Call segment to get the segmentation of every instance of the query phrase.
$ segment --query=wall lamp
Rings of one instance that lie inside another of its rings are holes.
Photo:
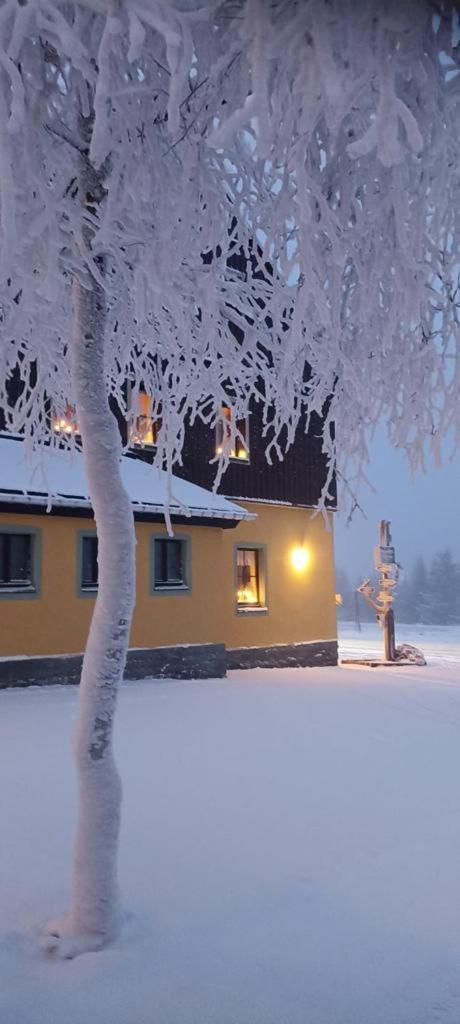
[[[290,557],[291,564],[294,570],[298,573],[302,573],[308,568],[310,561],[310,552],[306,547],[300,546],[296,546],[291,550]]]

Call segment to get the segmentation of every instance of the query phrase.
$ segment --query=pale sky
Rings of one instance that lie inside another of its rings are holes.
[[[346,526],[345,509],[335,516],[335,550],[337,567],[346,570],[353,583],[356,577],[369,575],[373,567],[373,548],[377,541],[379,520],[391,519],[391,531],[397,559],[405,568],[410,568],[419,553],[429,561],[435,552],[450,548],[455,559],[460,562],[460,453],[439,470],[431,465],[425,474],[419,474],[413,480],[407,461],[402,453],[391,448],[381,435],[372,445],[368,476],[378,493],[374,494],[364,487],[359,493],[360,502],[367,516],[366,520],[357,509],[350,526]]]

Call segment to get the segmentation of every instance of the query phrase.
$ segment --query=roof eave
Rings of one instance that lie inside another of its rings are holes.
[[[88,499],[82,497],[72,496],[36,494],[19,492],[11,492],[0,489],[0,507],[8,505],[34,508],[38,508],[45,512],[51,512],[56,509],[85,513],[92,512],[92,506]],[[172,519],[184,522],[191,520],[206,520],[206,524],[226,522],[237,524],[242,521],[251,521],[257,518],[256,514],[248,512],[244,509],[235,512],[222,509],[211,509],[171,505],[168,510]],[[166,510],[163,504],[132,502],[134,517],[145,517],[152,516],[164,518]]]

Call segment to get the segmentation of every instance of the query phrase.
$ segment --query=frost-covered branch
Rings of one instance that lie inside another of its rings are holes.
[[[358,465],[366,460],[368,431],[383,417],[393,443],[405,448],[414,467],[421,463],[426,439],[436,453],[447,432],[459,440],[459,121],[458,16],[456,4],[365,0],[272,0],[180,0],[120,0],[116,3],[4,0],[0,21],[0,172],[2,349],[0,356],[0,406],[7,407],[7,378],[19,372],[26,386],[14,410],[7,410],[11,425],[39,442],[47,437],[50,405],[60,410],[73,402],[69,371],[69,291],[73,277],[84,282],[104,256],[109,345],[108,390],[123,404],[125,379],[143,381],[163,410],[158,458],[171,465],[179,458],[185,420],[204,415],[215,423],[224,397],[234,396],[238,416],[252,399],[264,402],[268,452],[279,449],[281,436],[292,441],[301,411],[323,413],[325,450],[334,458],[331,424],[335,422],[340,458],[350,456]],[[104,198],[91,213],[75,192],[73,162],[83,144],[78,131],[79,116],[95,117],[88,162],[103,179]],[[244,343],[231,332],[232,322],[244,329]],[[88,217],[92,227],[90,248],[84,241]]]

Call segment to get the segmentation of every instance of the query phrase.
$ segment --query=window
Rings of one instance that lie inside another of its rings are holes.
[[[153,537],[153,591],[170,590],[180,591],[189,590],[188,543],[185,538],[167,538],[163,537]]]
[[[245,418],[237,418],[233,428],[233,412],[231,408],[222,404],[221,411],[221,418],[217,426],[216,433],[216,454],[220,456],[223,452],[228,458],[244,461],[248,461],[249,457],[249,439],[248,420]]]
[[[79,553],[79,588],[82,593],[93,593],[97,591],[98,583],[98,542],[96,534],[80,534],[79,539],[80,548]]]
[[[131,409],[129,417],[129,437],[131,445],[140,446],[156,446],[161,421],[156,414],[155,404],[152,397],[141,387],[136,395],[132,389],[129,395],[129,402]]]
[[[237,547],[236,552],[236,594],[238,610],[255,610],[266,609],[265,564],[265,550],[262,545],[257,547]]]
[[[38,531],[17,529],[7,530],[0,528],[0,591],[4,596],[12,594],[28,596],[38,593]]]
[[[52,425],[54,432],[69,435],[80,433],[76,418],[76,410],[74,405],[68,403],[62,415],[56,412],[54,412],[52,420]]]

